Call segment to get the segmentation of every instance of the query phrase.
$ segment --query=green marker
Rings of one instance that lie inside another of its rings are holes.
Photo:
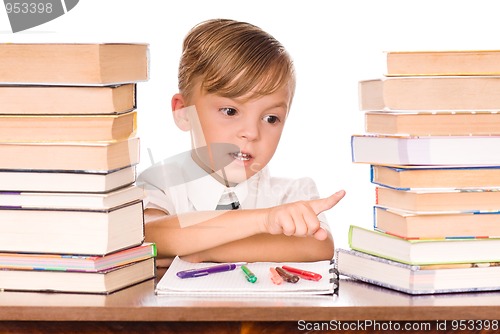
[[[245,275],[248,282],[255,283],[257,281],[257,277],[244,265],[242,265],[241,268],[243,271]]]

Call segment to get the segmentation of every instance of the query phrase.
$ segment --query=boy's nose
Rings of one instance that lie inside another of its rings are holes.
[[[258,139],[259,137],[259,127],[257,123],[253,122],[244,122],[241,126],[240,130],[239,131],[239,137],[243,139],[245,139],[249,141],[254,141]]]

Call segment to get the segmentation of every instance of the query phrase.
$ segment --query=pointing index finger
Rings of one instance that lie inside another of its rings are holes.
[[[328,197],[309,201],[314,212],[317,214],[330,209],[336,205],[345,195],[345,190],[341,190]]]

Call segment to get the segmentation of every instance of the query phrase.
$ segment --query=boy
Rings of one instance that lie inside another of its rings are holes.
[[[175,123],[180,129],[191,133],[192,152],[150,167],[139,176],[138,182],[143,184],[147,197],[145,201],[146,240],[157,244],[159,258],[171,258],[178,255],[191,262],[209,261],[218,262],[243,261],[313,261],[333,258],[333,238],[317,216],[336,205],[346,192],[340,191],[325,199],[318,199],[316,187],[311,179],[288,180],[270,177],[266,166],[276,150],[294,94],[295,78],[292,60],[279,42],[259,28],[248,23],[219,19],[204,22],[194,27],[185,38],[179,69],[179,93],[174,95],[171,102]]]

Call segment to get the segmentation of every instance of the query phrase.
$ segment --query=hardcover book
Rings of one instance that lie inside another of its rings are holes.
[[[115,252],[102,256],[56,254],[36,253],[0,253],[0,270],[10,269],[23,270],[37,270],[60,271],[83,272],[99,272],[154,257],[158,254],[154,243],[143,243],[143,244]]]
[[[420,165],[457,166],[500,166],[500,136],[399,136],[377,135],[353,135],[351,141],[352,161],[356,163],[366,163],[376,165]]]
[[[376,187],[376,204],[380,206],[397,209],[418,212],[427,212],[456,211],[467,212],[490,211],[495,212],[500,210],[500,188],[481,188],[455,189],[451,188],[437,189],[426,189],[404,190],[382,187]]]
[[[141,244],[144,240],[144,226],[142,201],[137,201],[126,205],[110,209],[96,210],[73,210],[0,208],[0,252],[18,252],[91,255],[105,255],[123,249]]]
[[[336,266],[340,274],[369,283],[414,295],[442,293],[471,292],[500,290],[500,263],[496,262],[488,263],[470,263],[447,265],[432,265],[424,266],[404,264],[353,250],[336,249]]]
[[[118,115],[21,115],[0,115],[0,142],[43,142],[66,141],[105,141],[124,140],[135,136],[137,124],[137,113],[135,111]]]
[[[155,258],[151,257],[144,260],[134,262],[109,269],[95,272],[81,272],[50,270],[20,270],[12,269],[0,270],[0,288],[3,290],[49,292],[80,293],[108,294],[155,277],[156,273]]]
[[[0,64],[1,82],[6,83],[54,84],[75,85],[105,85],[143,81],[148,79],[148,44],[118,43],[87,44],[67,43],[27,43],[23,44],[9,43],[2,43],[0,47]]]
[[[135,185],[134,184],[105,193],[90,193],[50,192],[0,192],[0,208],[24,209],[63,210],[107,210],[135,202],[144,198],[144,189]]]
[[[101,86],[62,86],[40,85],[0,85],[0,99],[2,102],[2,107],[0,110],[0,115],[84,115],[119,114],[128,112],[136,109],[136,84],[121,84],[123,85]]]
[[[0,142],[0,154],[3,158],[0,161],[0,170],[28,170],[61,171],[108,171],[138,164],[139,160],[139,137],[133,137],[128,139],[108,142],[100,142],[94,141],[78,142],[74,141],[66,142],[36,142],[24,143]]]
[[[136,165],[108,171],[63,171],[41,170],[0,170],[0,191],[23,192],[54,192],[93,193],[102,193],[111,191],[132,184],[136,178]]]
[[[379,79],[359,81],[360,109],[364,111],[432,111],[436,112],[443,111],[499,111],[500,97],[497,92],[500,88],[500,76],[483,77],[479,76],[462,77],[438,77],[423,76],[419,77],[386,77]]]
[[[471,188],[475,189],[482,188],[500,188],[500,166],[481,167],[465,166],[420,166],[416,165],[408,166],[393,166],[371,165],[370,181],[375,184],[396,189],[405,190],[415,189],[446,188],[464,189]]]
[[[479,238],[500,237],[500,211],[490,212],[416,212],[387,208],[376,206],[374,209],[374,228],[383,232],[408,239],[432,239],[455,238]]]
[[[387,76],[414,76],[437,75],[468,76],[471,75],[479,75],[483,76],[500,75],[500,50],[442,50],[440,51],[394,51],[386,53],[387,71]]]
[[[349,232],[349,245],[351,249],[366,253],[398,262],[414,265],[463,263],[500,262],[500,238],[477,238],[421,239],[416,240],[410,239],[406,239],[378,231],[370,230],[357,226],[351,225]]]
[[[453,136],[476,135],[500,135],[500,113],[496,112],[485,112],[479,111],[467,112],[385,112],[369,111],[365,113],[365,129],[367,133],[397,135],[430,136]]]

